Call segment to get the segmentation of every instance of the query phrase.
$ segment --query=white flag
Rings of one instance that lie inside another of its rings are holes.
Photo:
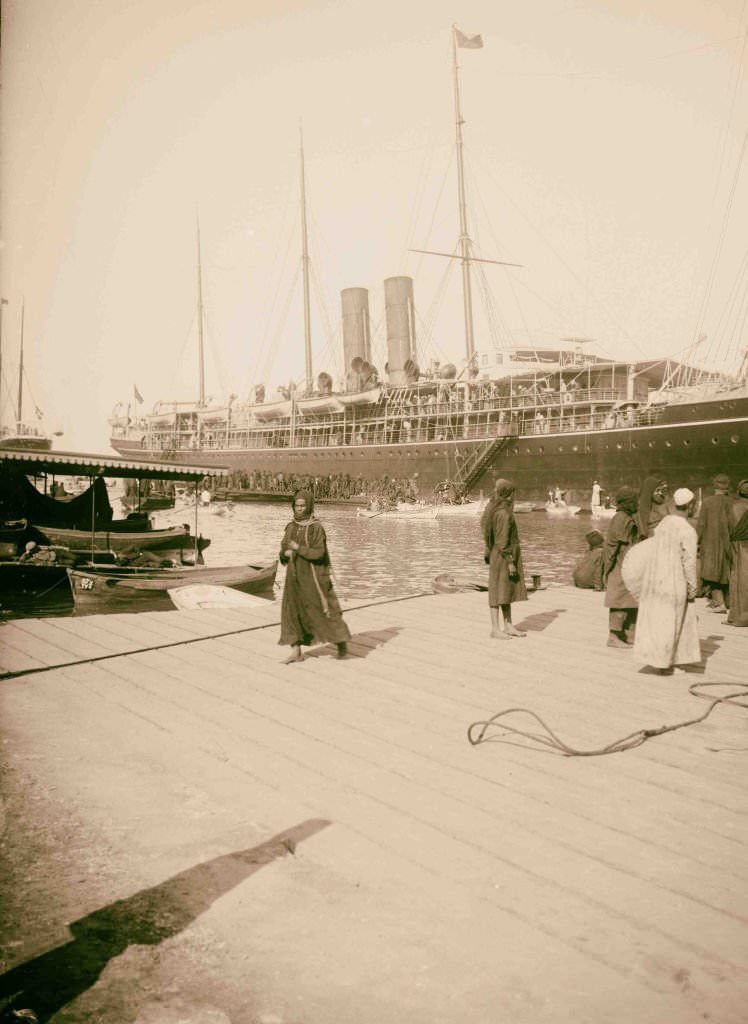
[[[468,35],[462,33],[459,29],[455,28],[455,37],[457,46],[463,48],[483,48],[483,43],[482,37],[480,34]]]

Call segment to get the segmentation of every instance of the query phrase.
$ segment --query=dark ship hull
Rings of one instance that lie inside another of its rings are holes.
[[[608,492],[623,484],[637,485],[650,473],[662,473],[673,487],[707,488],[715,473],[727,473],[734,481],[748,475],[748,393],[741,391],[737,397],[722,397],[664,406],[657,423],[596,430],[522,434],[497,439],[497,447],[471,485],[472,492],[489,491],[496,476],[511,478],[520,494],[533,498],[544,498],[548,490],[558,486],[582,500],[596,479]],[[334,445],[323,447],[201,447],[200,462],[247,473],[261,471],[319,476],[345,474],[370,480],[384,476],[409,478],[417,474],[420,491],[425,495],[443,480],[454,478],[461,462],[479,454],[491,440],[484,438],[407,443]],[[110,444],[123,455],[166,457],[165,451],[150,452],[137,441],[114,437]],[[196,453],[185,450],[168,452],[168,457],[179,463],[193,461]]]

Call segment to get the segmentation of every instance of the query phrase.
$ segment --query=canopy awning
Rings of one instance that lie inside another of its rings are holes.
[[[0,466],[9,465],[28,475],[48,474],[86,476],[102,476],[124,478],[181,480],[196,481],[208,476],[222,476],[228,473],[227,467],[184,465],[173,463],[130,459],[122,457],[72,452],[38,452],[0,449]]]

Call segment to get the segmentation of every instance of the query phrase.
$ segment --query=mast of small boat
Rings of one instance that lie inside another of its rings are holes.
[[[457,26],[453,24],[452,32],[453,83],[455,115],[457,171],[460,233],[460,247],[462,258],[462,275],[466,354],[468,367],[472,364],[475,352],[474,339],[470,262],[472,242],[468,233],[463,150],[462,126],[464,122],[461,110],[461,100],[458,62],[457,57]]]
[[[21,434],[22,422],[23,377],[24,367],[24,300],[22,296],[21,305],[20,334],[19,369],[17,405],[16,428],[19,435]]]
[[[204,407],[205,402],[204,344],[203,325],[204,316],[203,311],[202,280],[201,255],[199,213],[196,217],[197,254],[197,296],[198,330],[199,394],[199,408]]]
[[[300,148],[300,180],[301,202],[302,254],[302,260],[304,315],[305,363],[305,394],[311,394],[313,378],[312,361],[310,304],[309,263],[307,221],[304,154],[302,125],[300,121],[299,126]]]
[[[8,300],[5,298],[0,298],[0,412],[1,414],[3,401],[2,398],[2,329],[3,307],[8,304]],[[0,414],[0,428],[2,425],[2,419]]]

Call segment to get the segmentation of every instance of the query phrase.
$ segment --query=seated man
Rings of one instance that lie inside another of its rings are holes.
[[[600,591],[604,590],[602,579],[604,537],[598,530],[591,530],[585,536],[588,546],[587,552],[577,560],[573,573],[574,585],[579,588],[590,589]]]

